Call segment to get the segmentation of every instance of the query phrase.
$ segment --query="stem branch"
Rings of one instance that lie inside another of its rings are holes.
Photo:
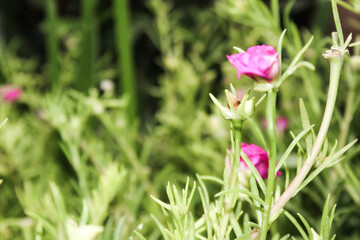
[[[320,151],[328,131],[335,105],[340,75],[341,70],[342,66],[344,60],[342,56],[340,57],[330,57],[330,80],[327,101],[320,129],[312,149],[311,155],[307,158],[304,164],[300,170],[297,175],[289,186],[271,208],[270,217],[271,221],[272,219],[279,210],[281,210],[292,197],[311,169],[315,162]]]
[[[232,146],[231,153],[231,170],[232,174],[230,179],[229,190],[236,188],[237,178],[237,174],[239,169],[240,163],[241,140],[242,128],[242,120],[234,120],[232,123],[232,129],[234,138],[233,142],[235,146]],[[225,239],[226,231],[231,214],[236,202],[236,193],[231,193],[226,195],[224,199],[225,204],[224,208],[224,214],[221,221],[220,226],[220,235],[219,239]]]
[[[265,196],[265,203],[261,226],[261,240],[265,240],[267,235],[269,221],[270,211],[270,207],[272,203],[272,195],[274,190],[274,186],[276,175],[276,160],[277,152],[276,129],[275,125],[276,117],[276,100],[277,92],[274,88],[268,91],[267,100],[267,107],[266,111],[267,125],[268,132],[270,144],[270,151],[269,166],[267,184],[267,188]]]

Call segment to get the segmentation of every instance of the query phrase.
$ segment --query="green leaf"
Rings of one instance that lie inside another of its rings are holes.
[[[303,229],[296,219],[287,211],[285,209],[284,213],[287,218],[291,221],[298,230],[299,232],[305,240],[309,240],[309,237],[308,237]]]
[[[289,74],[291,75],[298,69],[302,67],[308,68],[308,69],[313,71],[315,70],[315,66],[311,63],[307,61],[302,61],[298,63],[290,70]]]
[[[238,95],[237,97],[237,92],[235,88],[231,82],[230,84],[230,88],[232,95],[236,97],[237,99]]]
[[[187,200],[186,198],[188,193],[189,185],[189,177],[187,177],[185,188],[185,189],[182,190],[182,201],[183,205],[186,205],[186,200]]]
[[[50,182],[50,188],[53,200],[56,210],[57,214],[58,212],[58,217],[60,217],[59,221],[65,221],[66,211],[65,203],[62,195],[59,189],[55,183],[54,182]]]
[[[278,87],[292,74],[290,74],[295,65],[298,63],[301,57],[304,53],[309,47],[311,43],[312,42],[314,37],[312,36],[306,44],[298,53],[293,60],[285,72],[282,76],[277,84],[277,88]]]
[[[223,180],[221,180],[221,179],[214,176],[209,176],[207,175],[203,176],[205,175],[201,176],[199,174],[199,176],[202,180],[206,180],[211,181],[217,183],[221,185],[223,185]]]
[[[282,57],[282,45],[285,34],[287,30],[285,29],[284,29],[279,39],[277,46],[277,51],[279,55],[279,64],[281,67]]]
[[[337,4],[338,4],[344,8],[348,9],[347,10],[355,12],[354,9],[355,8],[346,2],[341,0],[337,0]]]
[[[337,6],[336,1],[337,0],[331,0],[332,9],[333,13],[334,20],[337,32],[339,41],[340,41],[340,45],[343,46],[344,44],[344,40],[342,28],[339,15]]]
[[[329,154],[329,157],[333,156],[337,148],[338,142],[339,141],[335,140],[335,143],[332,149]]]
[[[182,200],[175,185],[173,183],[172,187],[173,191],[172,190],[174,197],[175,195],[175,204],[178,205],[182,204]]]
[[[330,193],[327,197],[327,198],[324,205],[321,221],[320,234],[320,236],[324,236],[324,235],[326,228],[326,227],[328,223],[327,219],[328,217],[330,206]],[[323,239],[325,240],[327,238]]]
[[[291,22],[290,14],[296,0],[291,0],[287,2],[283,12],[283,18],[284,24],[286,28],[290,27],[290,20]]]
[[[358,141],[357,140],[356,138],[355,140],[351,142],[341,149],[336,153],[332,156],[324,160],[324,162],[309,175],[306,179],[299,187],[294,195],[295,195],[308,184],[322,171],[326,168],[331,166],[335,163],[337,163],[342,154],[343,154]]]
[[[286,165],[286,161],[284,164],[285,172],[285,189],[287,189],[289,185],[290,176],[289,173],[289,168],[287,164]]]
[[[258,223],[261,225],[262,221],[262,211],[260,203],[253,198],[253,203],[255,207],[256,214]],[[250,189],[251,191],[255,196],[260,198],[259,193],[259,192],[256,181],[253,175],[252,177],[251,175],[250,180]]]
[[[246,52],[244,50],[238,47],[234,46],[233,45],[233,49],[234,49],[239,53],[241,53]]]
[[[276,172],[279,171],[282,166],[292,151],[295,146],[297,145],[304,135],[305,135],[316,125],[313,125],[309,126],[299,133],[297,137],[295,137],[286,150],[284,154],[283,154],[276,167]]]
[[[205,216],[206,226],[208,239],[212,240],[212,221],[210,215],[209,196],[205,185],[198,174],[196,175],[200,185],[198,188],[200,196],[204,210]]]
[[[360,41],[359,41],[349,44],[349,48],[350,47],[360,46]]]
[[[6,118],[3,120],[4,121],[0,123],[0,130],[2,128],[4,124],[8,121],[8,118]]]
[[[147,238],[145,238],[142,234],[135,230],[134,232],[137,237],[141,240],[147,240]]]
[[[307,231],[310,238],[311,240],[312,236],[312,233],[310,225],[308,223],[304,217],[299,213],[297,213],[297,214],[304,225]]]
[[[322,163],[326,157],[327,153],[328,153],[328,149],[329,145],[328,140],[329,139],[325,138],[321,154],[318,161],[318,165]]]
[[[252,174],[253,174],[259,185],[263,193],[267,192],[266,191],[266,186],[262,178],[256,168],[247,156],[242,150],[240,153],[241,158],[243,159],[250,170]]]
[[[325,232],[325,239],[330,239],[330,234],[331,228],[335,213],[336,207],[337,206],[335,203],[332,209],[329,217],[327,226],[328,226]]]
[[[305,152],[300,143],[298,141],[297,145],[298,149],[302,152]],[[289,132],[292,138],[295,139],[296,138],[294,133],[290,130]]]
[[[169,204],[167,204],[157,198],[152,195],[150,195],[151,198],[160,205],[166,209],[170,211],[171,209],[171,205]]]
[[[170,183],[168,182],[166,189],[167,197],[168,195],[169,203],[170,205],[172,210],[176,207],[176,203],[174,197],[174,196],[171,189]]]
[[[36,225],[35,240],[42,240],[43,238],[43,227],[41,223],[42,222],[38,222]]]
[[[239,223],[235,217],[233,213],[231,213],[230,218],[230,223],[233,229],[236,236],[236,237],[240,237],[242,235],[242,231],[240,226]]]
[[[125,218],[126,220],[125,216],[123,217],[121,217],[115,229],[113,240],[116,240],[121,239],[123,231],[123,229],[125,222]]]
[[[191,202],[195,193],[196,187],[196,183],[194,180],[193,187],[189,196],[187,200],[186,210],[187,208],[187,211],[190,207]]]
[[[255,103],[255,108],[260,105],[262,101],[266,98],[267,94],[266,92],[265,94],[263,94],[259,100]]]
[[[189,222],[188,226],[189,232],[189,240],[195,240],[195,225],[193,216],[191,212],[189,214]]]
[[[290,234],[288,234],[284,236],[279,240],[287,240],[290,236]]]
[[[303,101],[301,97],[299,101],[300,112],[302,123],[303,129],[306,129],[310,127],[310,123],[307,111]],[[312,138],[311,134],[308,134],[308,136],[306,136],[306,150],[309,157],[311,155],[312,147]]]
[[[215,193],[215,197],[217,197],[228,194],[229,193],[241,193],[246,195],[251,198],[252,198],[258,202],[262,205],[266,205],[265,204],[264,200],[263,200],[259,197],[254,194],[246,189],[232,189],[228,190],[222,191],[216,194]]]
[[[157,218],[152,214],[150,215],[151,217],[156,223],[158,227],[161,232],[164,239],[167,240],[171,240],[167,234],[166,232],[167,232],[166,230]]]
[[[249,218],[248,214],[245,214],[244,217],[244,238],[245,236],[248,237],[243,239],[249,239],[249,236],[251,236],[251,228],[249,224],[250,220],[249,222]]]
[[[56,239],[58,237],[57,230],[52,224],[39,214],[33,211],[26,211],[25,209],[25,214],[38,221],[52,237],[54,239]]]

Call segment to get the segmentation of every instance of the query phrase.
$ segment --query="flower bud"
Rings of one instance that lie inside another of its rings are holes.
[[[252,99],[246,101],[245,103],[244,112],[247,116],[252,117],[254,113],[255,109],[255,103],[254,98],[250,98]]]

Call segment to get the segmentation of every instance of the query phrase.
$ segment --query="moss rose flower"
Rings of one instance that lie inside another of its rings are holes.
[[[259,146],[258,146],[254,144],[248,144],[242,141],[241,145],[241,149],[246,155],[254,165],[260,174],[263,179],[267,178],[268,176],[269,162],[269,158],[267,152]],[[282,172],[278,171],[275,176],[280,176]],[[241,161],[244,162],[244,161],[241,157]]]
[[[12,85],[7,85],[0,87],[0,96],[4,102],[14,102],[18,100],[21,96],[22,95],[22,91],[20,88],[11,86]]]
[[[229,61],[238,71],[238,76],[239,80],[242,74],[249,76],[255,80],[259,80],[263,79],[268,82],[272,82],[279,74],[280,70],[279,55],[274,48],[274,47],[266,45],[259,45],[248,48],[246,52],[231,55],[227,57]]]
[[[265,179],[268,177],[269,163],[269,158],[267,152],[259,146],[258,146],[254,144],[248,144],[242,141],[241,145],[241,149],[253,164],[255,166],[259,173],[262,178]],[[228,157],[226,157],[225,161],[231,175],[231,170],[230,161]],[[240,158],[240,162],[241,162],[240,166],[245,166],[247,169],[247,166],[245,162],[242,158]],[[282,172],[278,171],[275,176],[280,176]]]

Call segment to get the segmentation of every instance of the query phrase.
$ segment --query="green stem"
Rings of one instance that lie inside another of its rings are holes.
[[[232,123],[232,129],[234,138],[232,142],[233,142],[231,152],[231,170],[232,174],[230,179],[229,190],[236,189],[238,172],[240,164],[241,138],[242,140],[242,120],[234,120]],[[236,202],[236,194],[232,193],[225,196],[224,201],[225,206],[224,207],[224,214],[221,220],[220,227],[220,234],[219,239],[226,239],[225,234],[226,236],[226,231],[231,214]]]
[[[46,12],[47,16],[46,25],[46,44],[47,50],[48,72],[48,78],[51,80],[52,88],[56,90],[58,88],[59,80],[59,73],[58,58],[59,52],[57,32],[57,13],[56,15],[57,9],[56,4],[54,0],[47,0],[46,3]]]
[[[97,0],[82,0],[81,5],[81,28],[80,51],[79,62],[77,72],[76,85],[81,91],[86,92],[94,83],[94,75],[96,52],[96,42],[95,38],[96,34],[96,27],[95,12]]]
[[[272,221],[278,211],[282,209],[285,205],[294,195],[298,188],[305,178],[313,166],[320,151],[324,141],[327,134],[330,123],[334,109],[337,95],[338,86],[342,65],[344,60],[342,55],[341,57],[335,56],[329,57],[330,63],[330,80],[327,101],[320,129],[312,149],[311,155],[307,158],[302,167],[299,171],[297,175],[289,186],[271,208],[270,217]]]
[[[356,88],[355,79],[353,79],[353,73],[350,68],[350,65],[348,64],[345,69],[347,74],[346,75],[348,79],[348,94],[346,100],[346,104],[344,116],[341,122],[340,127],[340,131],[338,149],[343,148],[346,144],[349,133],[350,126],[353,119],[354,108],[355,96],[355,90]],[[345,181],[345,187],[348,192],[352,197],[358,205],[360,202],[360,197],[358,192],[351,183],[350,179],[346,177],[347,173],[352,173],[352,168],[344,168],[344,164],[348,163],[343,163],[340,165],[335,165],[335,170]],[[344,169],[347,169],[346,173]]]
[[[350,84],[353,85],[348,87],[348,95],[347,95],[345,111],[344,116],[341,122],[340,129],[339,143],[338,147],[339,149],[343,148],[346,144],[346,142],[349,132],[350,125],[352,121],[353,117],[353,108],[355,100],[355,88],[354,84]],[[351,74],[350,72],[349,75]]]
[[[266,192],[265,197],[265,204],[264,209],[261,226],[261,234],[260,236],[262,240],[265,240],[267,235],[269,221],[270,211],[270,207],[272,203],[272,197],[274,189],[275,180],[276,174],[276,166],[277,148],[276,129],[275,125],[276,117],[276,100],[277,92],[274,88],[268,91],[267,100],[267,107],[266,112],[267,126],[270,144],[270,149],[269,166]]]
[[[271,0],[271,8],[274,19],[275,24],[276,28],[280,29],[280,17],[279,4],[279,0]]]
[[[138,98],[136,94],[136,89],[135,76],[133,62],[132,41],[132,37],[130,25],[130,21],[128,0],[114,0],[114,9],[115,31],[115,38],[117,47],[118,61],[118,67],[121,74],[120,79],[121,88],[122,92],[126,94],[130,99],[131,103],[128,108],[128,119],[130,123],[134,121],[137,114],[138,102]]]

